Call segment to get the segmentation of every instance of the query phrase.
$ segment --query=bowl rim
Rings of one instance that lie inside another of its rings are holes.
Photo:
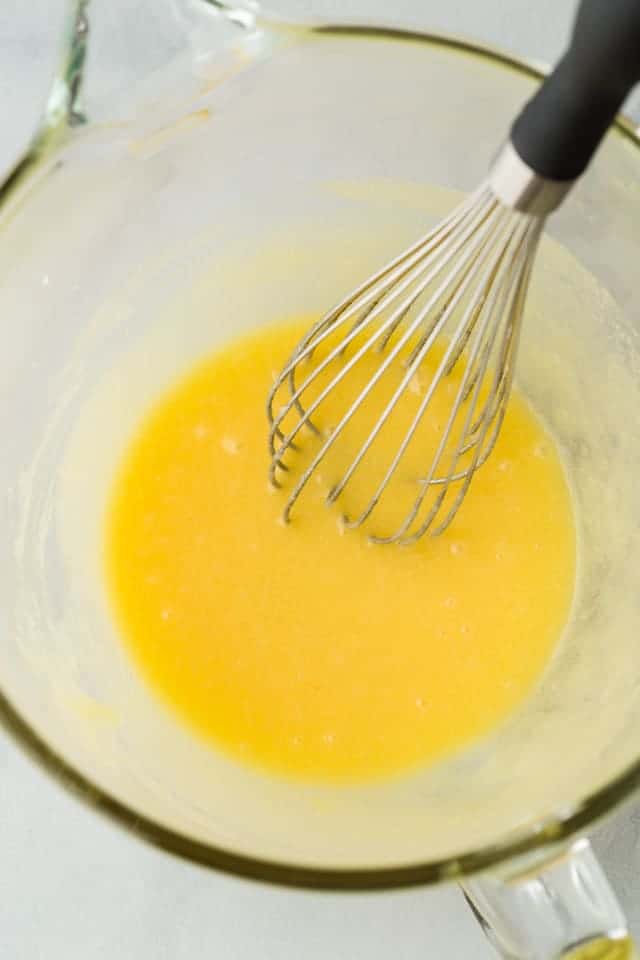
[[[265,883],[302,889],[341,891],[387,890],[455,880],[496,867],[506,861],[534,855],[544,858],[544,848],[556,849],[611,812],[640,788],[640,757],[602,787],[555,812],[530,822],[496,841],[477,850],[462,852],[449,857],[394,866],[355,868],[319,867],[253,857],[195,839],[142,814],[93,782],[42,738],[0,689],[0,725],[20,748],[33,759],[38,766],[89,807],[112,820],[136,837],[177,857],[229,874]],[[547,69],[544,64],[512,54],[501,48],[458,35],[371,24],[325,22],[305,26],[304,32],[319,35],[370,37],[417,41],[477,56],[537,80],[542,79]],[[47,151],[42,150],[42,137],[37,137],[0,186],[0,210],[14,193],[14,189],[36,170]],[[640,148],[640,127],[625,115],[619,115],[613,128]]]

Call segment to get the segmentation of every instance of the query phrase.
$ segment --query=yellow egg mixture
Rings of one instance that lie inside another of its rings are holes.
[[[393,775],[432,761],[490,731],[525,699],[545,668],[569,615],[575,580],[576,536],[567,482],[554,443],[522,397],[513,395],[495,451],[476,476],[460,514],[444,535],[406,547],[371,546],[365,532],[338,530],[340,512],[321,503],[335,477],[322,475],[309,488],[289,527],[280,518],[287,491],[268,491],[265,400],[274,376],[309,323],[308,319],[265,329],[206,360],[158,401],[133,439],[117,476],[107,517],[105,553],[110,593],[122,636],[148,681],[188,724],[230,755],[273,772],[315,780],[348,781]],[[389,458],[399,439],[390,432],[380,436],[378,456]],[[446,397],[436,396],[430,413],[435,431],[444,419]],[[361,384],[372,375],[374,355],[357,369]],[[421,456],[418,443],[406,456]],[[456,388],[457,367],[448,390]]]

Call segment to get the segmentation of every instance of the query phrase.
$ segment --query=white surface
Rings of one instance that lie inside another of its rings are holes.
[[[481,960],[492,955],[455,888],[365,896],[295,893],[231,879],[175,860],[136,841],[90,811],[48,779],[0,732],[0,960],[183,960],[215,956],[216,960],[325,960],[446,958],[450,960]],[[385,0],[281,0],[288,13],[310,7],[328,14],[389,18],[391,6],[394,20],[451,31],[462,31],[536,58],[551,59],[559,53],[574,3],[567,0],[453,0],[397,0],[392,6]],[[0,145],[0,169],[6,169],[27,142],[37,120],[56,59],[56,37],[64,8],[64,0],[4,0],[0,29],[0,115],[4,120]],[[640,810],[624,812],[598,836],[596,844],[623,903],[640,934]],[[95,7],[125,10],[142,43],[147,21],[136,20],[134,0],[93,0]]]

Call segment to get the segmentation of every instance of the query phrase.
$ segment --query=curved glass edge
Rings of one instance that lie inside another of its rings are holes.
[[[69,5],[67,24],[63,40],[61,63],[55,75],[45,106],[41,122],[27,149],[0,183],[0,212],[17,189],[42,163],[45,158],[52,155],[65,140],[70,130],[84,123],[86,119],[79,107],[79,101],[87,50],[88,22],[86,13],[89,0],[73,0]]]
[[[89,0],[73,0],[70,9],[66,36],[63,48],[63,59],[52,86],[45,110],[42,133],[48,131],[54,131],[66,126],[75,127],[85,122],[85,118],[79,106],[79,101],[86,58],[89,27],[87,12]]]
[[[533,822],[482,849],[431,862],[376,868],[337,869],[291,864],[246,856],[189,837],[144,816],[95,784],[46,743],[0,690],[0,724],[16,742],[39,766],[88,806],[125,828],[129,833],[172,855],[243,878],[276,885],[319,890],[340,891],[382,890],[452,881],[493,868],[507,861],[527,858],[561,846],[605,816],[640,789],[640,758],[599,790],[576,802],[572,808]],[[69,131],[84,119],[76,109],[86,51],[87,24],[86,11],[89,0],[74,0],[67,54],[49,100],[42,127],[29,148],[0,186],[0,213],[23,181],[34,174],[43,161],[62,145]],[[540,80],[547,68],[497,48],[463,37],[371,24],[340,24],[320,23],[305,28],[300,32],[325,35],[374,36],[436,44],[490,60]],[[640,128],[621,114],[614,128],[640,148]],[[264,26],[277,27],[277,22],[261,17]]]
[[[200,0],[215,11],[224,15],[230,21],[246,29],[254,29],[258,18],[264,19],[260,5],[254,0],[247,0],[243,3],[233,2],[229,2],[229,0]]]

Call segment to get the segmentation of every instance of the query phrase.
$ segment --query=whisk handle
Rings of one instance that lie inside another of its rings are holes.
[[[640,0],[582,0],[578,9],[570,45],[561,60],[517,118],[511,130],[511,143],[522,160],[539,176],[555,181],[573,181],[583,173],[629,92],[640,80]]]

